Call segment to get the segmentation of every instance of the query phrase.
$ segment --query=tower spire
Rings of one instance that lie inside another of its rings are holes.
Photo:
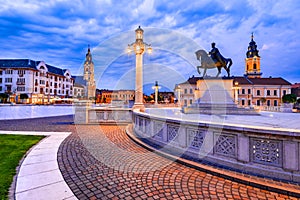
[[[251,36],[251,40],[249,43],[248,49],[247,49],[245,62],[246,66],[245,71],[245,75],[249,77],[250,78],[260,78],[262,74],[260,70],[260,60],[259,51],[257,48],[256,42],[254,40],[254,35],[252,31]]]

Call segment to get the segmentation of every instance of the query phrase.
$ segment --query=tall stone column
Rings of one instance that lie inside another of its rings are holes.
[[[133,108],[133,109],[137,109],[144,110],[143,97],[143,54],[136,53],[136,84],[135,89],[136,87],[135,94],[135,102]]]

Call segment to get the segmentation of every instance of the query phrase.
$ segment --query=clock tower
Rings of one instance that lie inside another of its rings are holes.
[[[258,55],[259,51],[257,50],[257,46],[255,40],[254,42],[254,37],[252,32],[251,38],[246,55],[245,64],[246,64],[245,69],[245,76],[249,77],[250,78],[261,78],[262,73],[260,67],[260,56]]]
[[[94,78],[94,64],[92,60],[92,56],[89,45],[88,47],[88,51],[86,55],[86,58],[84,64],[84,74],[83,78],[86,82],[86,88],[85,95],[87,99],[95,98],[96,86]]]

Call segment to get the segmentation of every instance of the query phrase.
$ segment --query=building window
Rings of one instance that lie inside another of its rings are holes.
[[[38,72],[36,72],[36,76],[38,76]]]
[[[192,104],[192,99],[190,99],[190,104]]]
[[[0,71],[0,75],[4,74],[3,73],[1,69]]]
[[[243,98],[242,100],[242,106],[246,105],[245,104],[245,100]]]
[[[187,94],[187,89],[184,89],[184,93]]]
[[[270,92],[271,94],[270,90],[267,90],[267,96],[270,96]]]
[[[8,83],[12,83],[12,78],[5,78],[5,82]]]
[[[184,106],[187,106],[187,100],[185,98],[184,102]]]
[[[0,83],[2,83],[2,78],[0,78]]]
[[[245,89],[242,89],[242,94],[245,94]]]
[[[18,75],[21,75],[25,74],[25,70],[18,70]]]
[[[271,102],[270,104],[270,100],[267,100],[267,106],[270,106]]]
[[[37,92],[37,87],[35,87],[35,92]]]
[[[193,89],[191,88],[190,90],[190,94],[193,94]]]
[[[248,94],[251,94],[251,89],[248,89]]]
[[[251,100],[248,100],[248,106],[251,106]]]
[[[286,95],[286,90],[283,90],[283,95]]]
[[[5,72],[5,74],[13,74],[13,70],[9,69],[6,69]]]
[[[50,93],[52,93],[52,89],[50,89]]]
[[[257,102],[257,106],[260,106],[260,100],[257,100],[256,104]]]
[[[260,90],[257,90],[257,96],[260,96]]]
[[[278,106],[278,104],[277,100],[274,100],[274,106]]]
[[[2,91],[2,86],[0,86],[0,91]]]
[[[277,96],[277,90],[274,90],[274,96]]]
[[[253,66],[253,69],[256,70],[257,68],[256,62]]]
[[[22,87],[18,86],[17,89],[17,91],[21,92],[25,91],[25,87]]]

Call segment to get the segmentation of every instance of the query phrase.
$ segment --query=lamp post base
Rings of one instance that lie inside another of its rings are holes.
[[[141,112],[144,112],[145,111],[145,107],[144,104],[140,103],[135,103],[133,106],[133,110],[137,110]]]

